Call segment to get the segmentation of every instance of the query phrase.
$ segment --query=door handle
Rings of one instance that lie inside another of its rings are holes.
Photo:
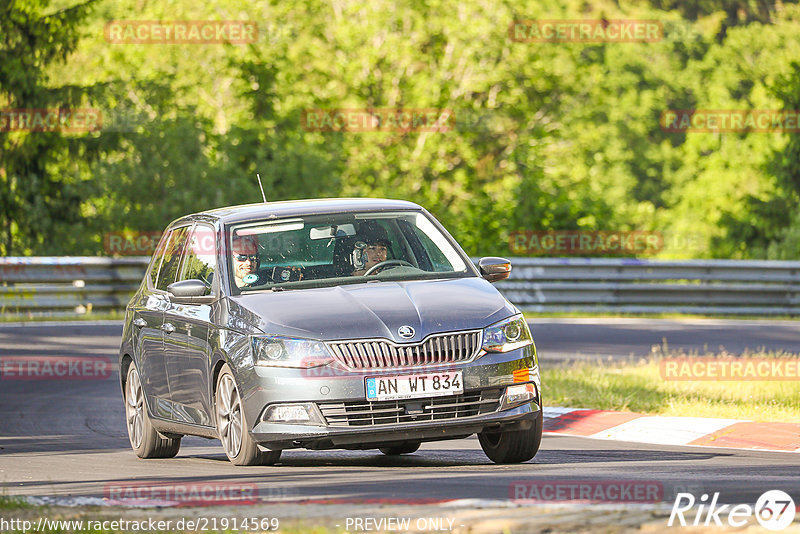
[[[175,331],[175,327],[170,323],[164,323],[161,327],[162,330],[168,334],[170,334],[174,332]]]
[[[144,319],[140,318],[137,318],[133,320],[133,325],[140,328],[144,327],[148,324],[147,323]]]

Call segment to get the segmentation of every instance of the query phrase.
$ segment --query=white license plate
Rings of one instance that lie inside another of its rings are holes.
[[[366,399],[374,401],[408,399],[420,397],[442,396],[463,393],[462,371],[458,371],[448,372],[394,376],[386,377],[366,377]]]

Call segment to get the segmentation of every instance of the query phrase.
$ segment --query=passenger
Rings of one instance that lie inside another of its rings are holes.
[[[258,285],[259,277],[257,273],[259,265],[258,242],[256,237],[252,236],[235,236],[232,243],[233,269],[234,281],[238,288]]]

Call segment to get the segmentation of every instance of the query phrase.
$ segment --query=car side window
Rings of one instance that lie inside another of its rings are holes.
[[[187,280],[196,279],[205,282],[208,289],[206,295],[211,293],[213,277],[216,269],[216,237],[213,228],[198,224],[192,232],[188,240],[185,252],[179,280]]]
[[[162,236],[154,252],[149,271],[150,285],[155,288],[159,270],[162,262],[167,241],[169,240],[170,232],[165,232]]]
[[[180,261],[184,246],[187,240],[189,226],[184,226],[173,230],[166,245],[163,259],[156,284],[156,288],[160,290],[167,291],[167,287],[176,281]]]

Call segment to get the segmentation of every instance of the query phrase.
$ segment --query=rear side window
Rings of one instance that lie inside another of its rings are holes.
[[[163,259],[156,284],[156,288],[160,290],[166,291],[168,286],[176,281],[182,252],[185,245],[190,227],[186,226],[175,229],[172,231],[166,244]]]
[[[197,225],[190,235],[184,256],[183,264],[181,271],[180,280],[187,280],[196,279],[205,282],[208,289],[207,294],[211,292],[213,278],[216,268],[216,238],[213,228],[202,225]]]

